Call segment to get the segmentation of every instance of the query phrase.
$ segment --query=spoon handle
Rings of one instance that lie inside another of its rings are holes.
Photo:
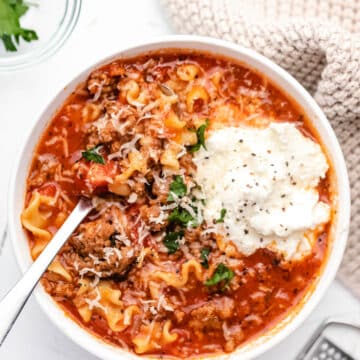
[[[12,327],[25,304],[42,275],[46,270],[58,252],[72,233],[93,207],[90,201],[83,199],[82,198],[61,227],[43,251],[26,272],[22,278],[7,294],[0,302],[0,346],[1,346]]]

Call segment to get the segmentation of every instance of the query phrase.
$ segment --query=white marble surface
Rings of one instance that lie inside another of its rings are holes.
[[[51,59],[30,69],[14,73],[0,74],[0,146],[2,175],[0,181],[0,206],[0,222],[4,223],[7,180],[20,145],[36,120],[37,115],[50,100],[76,73],[96,60],[118,49],[154,37],[173,33],[157,0],[133,0],[129,1],[109,0],[85,0],[77,28],[63,48]],[[11,360],[45,359],[54,360],[95,360],[95,358],[72,342],[50,322],[33,298],[30,299],[13,330],[0,350],[0,359]],[[327,316],[336,315],[360,318],[360,302],[338,283],[334,282],[317,308],[300,328],[283,342],[258,360],[274,359],[281,360],[292,360],[318,324]],[[9,239],[0,253],[0,298],[16,281],[20,275]],[[335,335],[335,340],[339,341],[360,359],[360,342],[347,334]]]

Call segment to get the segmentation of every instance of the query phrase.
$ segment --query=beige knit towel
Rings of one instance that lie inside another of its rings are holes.
[[[360,297],[360,0],[162,0],[169,13],[171,23],[180,33],[204,35],[230,40],[254,49],[263,54],[287,70],[311,92],[329,119],[340,141],[347,163],[350,178],[352,194],[352,214],[349,243],[338,277],[356,294]]]

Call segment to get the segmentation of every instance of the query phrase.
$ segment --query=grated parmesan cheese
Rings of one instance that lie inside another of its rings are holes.
[[[146,225],[142,222],[139,228],[138,229],[138,240],[140,244],[142,244],[144,239],[150,234],[150,233]]]
[[[132,140],[126,143],[122,144],[119,150],[118,151],[111,154],[108,157],[109,160],[112,160],[116,158],[121,158],[125,156],[129,153],[133,151],[137,151],[136,146],[136,144],[138,141],[140,139],[144,136],[140,134],[136,134]]]
[[[94,264],[95,265],[101,264],[100,263],[100,262],[99,258],[92,254],[89,254],[89,257],[93,260]]]
[[[162,307],[164,310],[169,311],[173,312],[174,310],[174,308],[168,304],[168,303],[165,298],[165,295],[163,294],[161,294],[158,300],[157,305],[157,310],[160,311]]]
[[[150,217],[149,220],[151,223],[156,224],[163,224],[166,220],[168,218],[168,214],[165,212],[160,208],[160,212],[158,216],[156,217]]]
[[[103,247],[104,257],[105,259],[108,264],[110,264],[110,259],[112,255],[116,255],[116,256],[120,262],[122,259],[122,255],[120,250],[114,247],[105,247],[104,249]]]
[[[149,309],[150,313],[153,315],[157,315],[158,312],[157,311],[155,307],[154,306],[150,306]]]
[[[88,267],[84,267],[84,268],[80,270],[79,274],[82,278],[85,274],[90,273],[91,273],[99,277],[100,278],[102,277],[102,273],[97,271],[93,269]]]
[[[134,253],[134,249],[131,249],[127,251],[126,256],[129,258],[133,257]]]
[[[79,264],[77,260],[76,259],[73,263],[74,268],[77,272],[79,269]]]
[[[92,88],[97,87],[97,89],[92,100],[92,101],[96,101],[100,98],[104,84],[104,82],[101,82],[93,81],[88,85],[88,89],[91,91]]]
[[[122,233],[123,234],[118,234],[114,235],[115,239],[123,243],[127,246],[130,246],[131,244],[131,243],[126,234]]]
[[[73,206],[73,202],[70,199],[65,193],[64,191],[61,191],[59,196],[67,203],[72,206]]]
[[[102,305],[99,301],[101,300],[101,295],[99,290],[97,289],[99,288],[95,288],[96,296],[96,298],[94,299],[85,299],[85,301],[88,305],[90,310],[93,310],[93,308],[98,308],[102,310],[106,313],[108,312],[108,309]]]
[[[135,194],[134,192],[130,194],[127,200],[129,204],[130,203],[131,204],[136,202],[138,197],[136,193]]]

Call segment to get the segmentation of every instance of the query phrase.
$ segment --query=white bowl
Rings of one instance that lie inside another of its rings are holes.
[[[9,196],[9,232],[14,248],[17,260],[23,272],[29,267],[32,261],[30,255],[27,239],[20,222],[20,215],[23,209],[25,190],[25,183],[33,151],[45,127],[52,118],[56,111],[79,83],[84,81],[91,71],[116,59],[130,57],[163,49],[190,49],[203,51],[228,57],[237,60],[267,76],[275,84],[298,103],[310,120],[315,130],[319,135],[333,167],[335,178],[335,187],[337,212],[333,228],[331,249],[321,274],[313,287],[309,290],[301,304],[294,309],[286,318],[269,331],[232,353],[220,356],[216,358],[237,359],[251,359],[265,352],[287,336],[302,323],[319,302],[330,284],[334,278],[342,258],[347,239],[350,213],[350,196],[347,172],[342,152],[336,137],[327,119],[312,97],[306,91],[294,78],[281,68],[266,58],[253,51],[231,43],[211,38],[188,36],[171,36],[117,52],[86,69],[66,86],[43,111],[28,137],[21,151],[10,183]],[[35,291],[37,300],[45,312],[56,325],[70,338],[88,351],[103,359],[138,359],[138,356],[115,347],[102,341],[88,332],[71,319],[65,315],[63,311],[39,285]]]

